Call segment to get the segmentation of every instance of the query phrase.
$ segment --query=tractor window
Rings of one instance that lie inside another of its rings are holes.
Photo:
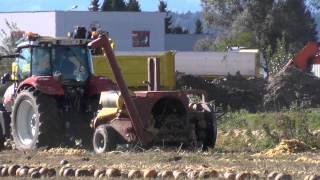
[[[33,49],[33,53],[32,70],[32,74],[35,75],[49,75],[51,74],[50,63],[50,48],[48,47],[37,47]]]
[[[63,79],[70,80],[84,81],[88,78],[90,70],[88,59],[89,57],[87,48],[82,46],[56,46],[53,50],[52,55],[53,63],[52,61],[53,67],[53,72],[59,72],[63,75]]]
[[[30,76],[30,69],[31,53],[31,49],[29,48],[24,48],[20,50],[20,57],[17,59],[18,63],[18,74],[21,79],[24,79]]]

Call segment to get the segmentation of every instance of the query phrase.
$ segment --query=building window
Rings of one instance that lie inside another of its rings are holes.
[[[150,45],[150,32],[148,31],[132,31],[132,46],[135,47],[149,47]]]

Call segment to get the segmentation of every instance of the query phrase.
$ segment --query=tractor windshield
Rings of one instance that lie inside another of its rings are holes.
[[[63,79],[67,80],[71,80],[84,81],[88,78],[89,74],[88,56],[88,52],[87,49],[81,46],[55,46],[57,47],[53,48],[52,57],[53,73],[60,73],[63,75]]]
[[[49,75],[58,73],[61,74],[64,80],[68,80],[85,81],[90,74],[90,67],[89,60],[90,56],[89,51],[85,46],[54,46],[50,47],[40,47],[34,48],[33,53],[32,75]]]

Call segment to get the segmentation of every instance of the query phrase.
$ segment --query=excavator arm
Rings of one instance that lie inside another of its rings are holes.
[[[312,65],[315,64],[320,64],[320,43],[314,42],[309,42],[290,60],[289,61],[284,68],[285,69],[289,68],[290,67],[295,67],[303,71],[305,71],[310,72],[312,69]]]

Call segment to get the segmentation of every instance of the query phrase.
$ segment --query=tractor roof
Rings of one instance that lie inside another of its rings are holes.
[[[33,34],[26,35],[21,39],[17,46],[18,48],[22,47],[31,46],[39,46],[48,44],[55,45],[84,45],[88,43],[88,40],[84,39],[76,39],[64,37],[59,37],[41,36],[37,35],[39,34],[35,34],[31,33]]]

